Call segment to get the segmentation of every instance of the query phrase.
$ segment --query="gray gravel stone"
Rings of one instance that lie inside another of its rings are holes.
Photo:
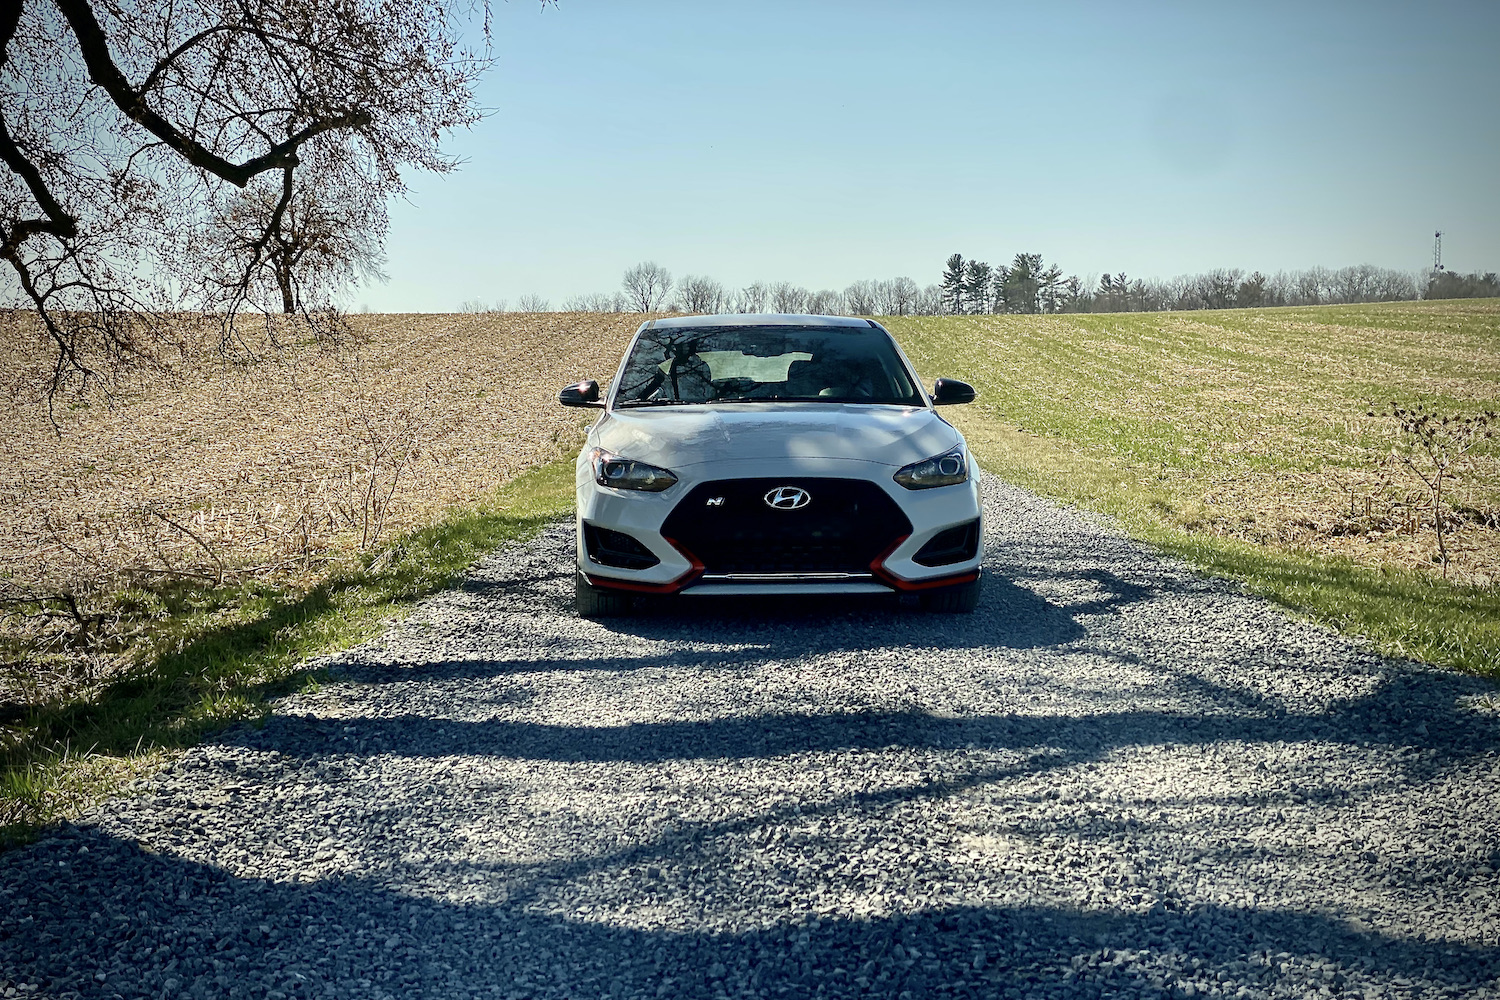
[[[1500,997],[1500,740],[1493,688],[1471,678],[1389,660],[1144,550],[1111,528],[988,480],[988,583],[976,615],[930,616],[889,604],[667,602],[632,618],[588,623],[571,615],[571,531],[563,525],[481,563],[463,587],[435,597],[381,639],[330,661],[336,681],[283,702],[266,726],[231,730],[80,824],[0,859],[0,997],[739,997],[754,996],[1017,997]]]

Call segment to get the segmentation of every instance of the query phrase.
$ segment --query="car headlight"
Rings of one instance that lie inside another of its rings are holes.
[[[945,453],[904,467],[894,475],[895,482],[908,489],[917,490],[962,483],[968,480],[968,468],[966,455],[962,446]]]
[[[599,485],[619,489],[652,492],[662,492],[679,481],[671,471],[640,462],[624,458],[600,448],[594,448],[591,453],[591,462],[595,480]]]

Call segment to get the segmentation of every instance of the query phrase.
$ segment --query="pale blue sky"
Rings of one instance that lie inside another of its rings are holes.
[[[858,279],[907,275],[927,285],[953,251],[1000,263],[1023,251],[1041,253],[1070,273],[1166,277],[1221,266],[1268,270],[1367,263],[1414,270],[1430,264],[1433,229],[1444,228],[1444,263],[1458,270],[1500,270],[1500,3],[1266,3],[622,2],[567,0],[542,11],[530,0],[495,5],[495,63],[478,91],[491,116],[447,143],[466,163],[450,176],[413,175],[409,202],[393,205],[388,284],[357,291],[353,300],[380,311],[447,311],[470,299],[550,298],[617,289],[624,269],[651,258],[679,275],[705,272],[736,288],[757,279],[839,289]]]

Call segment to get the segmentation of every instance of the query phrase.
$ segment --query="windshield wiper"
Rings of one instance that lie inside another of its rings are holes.
[[[673,405],[695,405],[697,401],[674,399],[646,399],[621,402],[616,404],[616,408],[628,408]]]

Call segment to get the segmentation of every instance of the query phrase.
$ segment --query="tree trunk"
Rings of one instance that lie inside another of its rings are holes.
[[[287,269],[278,268],[276,274],[279,287],[281,292],[283,313],[289,315],[296,312],[296,304],[292,286],[291,275]]]

